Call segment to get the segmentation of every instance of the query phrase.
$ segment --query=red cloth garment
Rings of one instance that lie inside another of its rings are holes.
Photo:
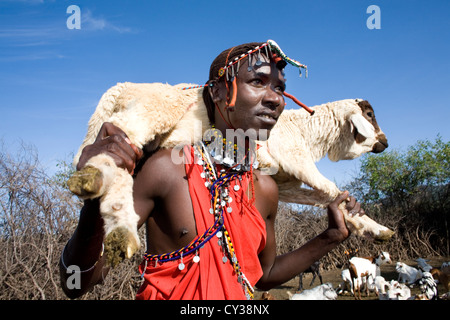
[[[224,253],[218,243],[218,238],[214,235],[204,246],[197,251],[200,258],[199,263],[193,262],[194,253],[182,258],[186,268],[178,270],[180,260],[158,263],[156,267],[153,262],[149,261],[146,267],[144,261],[139,268],[141,273],[145,270],[143,283],[136,296],[137,300],[152,299],[199,300],[247,299],[242,286],[238,281],[237,276],[230,261],[223,262]],[[224,224],[230,236],[241,269],[253,287],[262,275],[262,270],[258,257],[265,245],[266,237],[265,223],[257,209],[250,202],[246,195],[249,182],[249,174],[243,174],[242,180],[236,179],[230,182],[229,191],[232,201],[229,205],[233,212],[224,212]],[[214,224],[214,215],[210,214],[211,202],[211,196],[209,190],[205,185],[205,181],[201,176],[203,169],[202,165],[196,164],[193,146],[186,146],[185,151],[187,160],[185,166],[198,235],[201,235]],[[233,188],[237,183],[241,186],[237,192]]]

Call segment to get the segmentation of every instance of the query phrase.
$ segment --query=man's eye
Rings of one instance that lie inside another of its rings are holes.
[[[279,92],[284,92],[285,91],[285,87],[283,86],[278,86],[274,89]]]
[[[250,82],[252,82],[252,84],[257,85],[262,85],[263,83],[261,79],[254,79]]]

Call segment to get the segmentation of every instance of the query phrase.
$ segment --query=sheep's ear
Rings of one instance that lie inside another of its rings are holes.
[[[360,134],[366,138],[375,138],[375,133],[374,128],[362,115],[358,114],[354,114],[350,116],[350,120],[353,125]]]

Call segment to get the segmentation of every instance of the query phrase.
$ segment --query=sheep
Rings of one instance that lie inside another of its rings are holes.
[[[422,271],[421,271],[402,262],[397,262],[395,270],[399,273],[398,280],[398,282],[402,283],[406,283],[410,285],[413,285],[416,281],[422,277]]]
[[[367,152],[382,152],[387,146],[387,139],[377,124],[372,108],[368,102],[360,99],[347,99],[314,107],[316,114],[312,117],[303,110],[287,110],[281,115],[268,140],[260,142],[257,157],[261,170],[267,174],[272,174],[279,187],[280,200],[291,202],[325,206],[342,192],[333,183],[321,175],[314,163],[327,154],[331,160],[353,159]],[[157,140],[161,148],[176,148],[183,144],[192,143],[200,140],[210,127],[205,105],[202,98],[203,88],[181,90],[192,85],[188,84],[171,85],[158,83],[140,84],[126,82],[118,84],[107,91],[102,97],[88,124],[88,132],[73,161],[75,167],[78,163],[79,158],[84,147],[94,142],[103,123],[110,122],[121,128],[127,135],[130,142],[140,148],[144,147],[151,141]],[[90,159],[81,170],[74,173],[68,182],[69,189],[83,199],[100,198],[100,209],[105,225],[104,247],[108,263],[113,266],[125,258],[130,258],[140,246],[137,230],[138,217],[133,208],[132,189],[133,179],[127,171],[116,166],[112,158],[103,153]],[[378,224],[367,216],[349,217],[347,210],[342,209],[349,229],[359,235],[381,240],[388,240],[394,232]],[[314,190],[300,188],[301,182],[311,186]]]
[[[355,298],[361,300],[361,289],[364,284],[366,284],[366,292],[367,296],[369,295],[368,290],[368,283],[369,279],[373,279],[377,274],[376,269],[376,265],[370,261],[363,258],[356,257],[352,259],[350,265],[349,270],[351,278],[353,290],[353,294]]]
[[[298,291],[302,291],[303,289],[303,277],[304,273],[312,273],[313,276],[311,281],[310,286],[312,286],[316,277],[317,276],[318,276],[321,284],[323,284],[323,281],[322,276],[320,273],[320,261],[316,261],[307,269],[299,275],[299,286]]]
[[[372,283],[375,278],[380,275],[380,271],[379,267],[386,263],[392,263],[388,252],[381,252],[378,257],[368,257],[364,258],[358,257],[354,257],[350,259],[349,269],[352,281],[353,287],[353,292],[355,299],[361,299],[361,287],[365,280],[366,286],[366,294],[369,295],[369,287]]]
[[[88,131],[84,140],[73,160],[73,166],[77,165],[82,151],[84,147],[94,142],[104,122],[110,122],[118,126],[125,131],[130,141],[141,149],[150,141],[174,128],[177,123],[189,121],[189,116],[181,120],[186,111],[203,98],[200,90],[180,90],[190,84],[181,84],[174,86],[159,83],[143,84],[126,83],[117,84],[104,93],[88,123]],[[81,170],[76,172],[68,181],[69,189],[81,198],[86,199],[100,198],[100,209],[104,222],[105,237],[104,242],[104,248],[108,264],[114,266],[125,258],[131,258],[134,253],[140,246],[140,241],[137,232],[137,225],[139,218],[134,210],[132,193],[133,177],[125,170],[117,167],[112,158],[103,154],[91,158]],[[207,118],[206,108],[202,106],[187,114],[200,119]],[[200,131],[205,130],[208,122],[204,121]],[[181,139],[176,133],[174,139]]]
[[[421,292],[423,293],[428,300],[433,300],[437,299],[438,295],[437,289],[437,285],[431,273],[429,272],[423,272],[421,279],[418,281]]]
[[[276,298],[268,291],[266,291],[262,293],[260,300],[276,300]]]
[[[337,291],[338,294],[342,294],[346,291],[350,291],[352,295],[353,293],[353,284],[349,269],[348,268],[349,264],[349,260],[356,255],[359,250],[357,249],[348,249],[350,250],[345,250],[344,253],[346,257],[346,261],[341,268],[345,268],[341,271],[341,275],[342,281],[339,285],[336,291]]]
[[[378,296],[386,294],[386,286],[389,290],[390,287],[389,282],[386,281],[385,278],[380,275],[379,275],[377,276],[376,276],[373,282],[374,284],[374,288],[375,292]]]
[[[416,261],[418,264],[418,268],[423,271],[430,272],[430,271],[433,267],[427,263],[429,260],[422,258],[417,258]]]
[[[342,294],[347,291],[347,292],[350,291],[352,295],[354,294],[353,287],[353,281],[349,269],[344,269],[341,271],[341,275],[342,281],[339,285],[336,291],[337,291],[338,294]]]
[[[379,296],[379,300],[409,300],[411,297],[411,291],[406,285],[402,284],[397,281],[391,279],[390,283],[385,282],[385,285],[389,286],[387,292],[380,292]]]
[[[318,286],[311,289],[305,290],[300,293],[293,294],[287,290],[288,297],[289,295],[289,300],[337,300],[337,295],[331,283],[328,282]]]
[[[448,292],[450,291],[450,272],[445,272],[445,270],[440,270],[436,268],[432,268],[430,271],[430,272],[434,279],[438,280],[444,287],[447,293]]]
[[[372,107],[367,101],[359,99],[346,99],[316,106],[312,108],[315,112],[312,117],[304,110],[285,110],[281,115],[268,140],[260,143],[263,147],[258,150],[258,160],[262,170],[266,169],[270,172],[276,172],[273,176],[279,187],[279,201],[325,207],[341,193],[335,184],[323,176],[316,167],[315,163],[327,155],[333,161],[353,159],[367,152],[382,152],[387,146],[387,139],[377,124]],[[367,216],[350,217],[344,208],[344,213],[349,229],[356,234],[380,241],[387,240],[393,235],[393,231],[378,224]],[[311,188],[300,188],[303,183]]]

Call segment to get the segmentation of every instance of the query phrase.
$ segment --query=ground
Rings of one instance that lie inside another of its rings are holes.
[[[294,293],[297,291],[299,283],[299,278],[297,277],[280,286],[270,290],[269,293],[277,300],[285,300],[289,299],[287,291]],[[342,282],[341,273],[341,269],[334,269],[336,270],[324,271],[320,271],[324,282],[332,282],[334,289]],[[381,266],[381,275],[388,281],[398,279],[398,274],[395,270],[395,265],[397,261],[393,261],[393,264],[386,264]],[[450,261],[450,257],[430,257],[428,264],[434,267],[440,268],[443,262],[447,262]],[[311,287],[309,286],[312,278],[312,274],[306,274],[303,278],[303,285],[304,289],[308,289],[321,284],[317,276]],[[338,296],[337,300],[354,300],[354,297],[350,293]],[[378,300],[378,298],[373,292],[366,298],[365,293],[361,295],[363,300]],[[406,260],[402,262],[414,267],[417,267],[417,263],[413,260]],[[260,299],[263,291],[256,290],[254,299],[256,300]],[[438,294],[446,293],[442,285],[443,284],[438,284]],[[411,289],[411,295],[421,293],[419,289],[416,287]]]

